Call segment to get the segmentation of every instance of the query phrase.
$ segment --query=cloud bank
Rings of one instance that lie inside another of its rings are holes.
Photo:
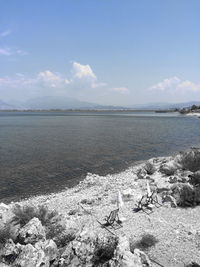
[[[47,96],[60,96],[74,98],[84,101],[102,104],[123,105],[132,105],[136,103],[175,102],[186,102],[200,99],[200,84],[174,76],[163,80],[155,84],[148,88],[130,90],[124,86],[114,86],[99,80],[96,74],[90,65],[77,62],[73,62],[69,71],[65,74],[47,69],[39,72],[34,75],[30,76],[19,73],[14,74],[16,75],[0,77],[0,99],[11,103],[15,101],[25,101],[31,98],[35,98]]]
[[[174,77],[167,78],[160,82],[148,88],[147,92],[149,97],[150,100],[151,98],[151,102],[159,101],[162,102],[186,102],[191,101],[200,100],[200,85],[199,83],[195,83],[189,80],[180,79],[180,78],[176,76],[172,76]]]
[[[12,99],[17,100],[43,96],[62,96],[75,97],[82,100],[87,100],[91,101],[96,99],[98,102],[98,97],[103,95],[118,94],[116,95],[125,94],[128,92],[128,88],[124,87],[113,87],[104,82],[99,82],[97,76],[92,69],[90,65],[86,64],[86,65],[76,62],[73,62],[68,77],[58,72],[47,70],[42,71],[33,76],[29,76],[19,73],[14,74],[16,75],[10,76],[0,77],[0,90],[1,98],[5,100]]]
[[[175,93],[182,92],[196,92],[200,91],[200,84],[194,83],[188,80],[182,80],[179,78],[175,76],[174,77],[168,78],[163,80],[163,81],[156,84],[149,88],[150,91],[159,91]]]

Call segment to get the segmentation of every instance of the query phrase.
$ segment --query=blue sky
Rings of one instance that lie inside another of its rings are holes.
[[[53,95],[72,97],[82,100],[105,104],[128,105],[152,102],[177,102],[195,100],[200,100],[200,0],[120,0],[61,0],[57,1],[47,0],[14,1],[0,0],[0,99],[8,102],[17,101],[24,101],[30,98]]]

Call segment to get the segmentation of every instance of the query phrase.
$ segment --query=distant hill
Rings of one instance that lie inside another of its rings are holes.
[[[113,106],[99,105],[99,104],[82,101],[76,99],[63,97],[57,96],[45,96],[47,97],[43,97],[31,99],[23,103],[24,110],[25,109],[42,109],[46,110],[51,109],[84,109],[82,110],[89,109],[100,109],[98,110],[107,109],[125,109],[125,107]]]
[[[13,105],[11,105],[1,100],[0,101],[0,110],[1,110],[15,109],[16,107]]]
[[[99,110],[123,110],[127,109],[142,110],[161,110],[179,108],[183,108],[190,107],[194,105],[200,106],[200,101],[193,101],[181,103],[157,103],[137,104],[129,107],[125,106],[100,105],[100,104],[93,103],[77,100],[77,99],[58,96],[45,96],[47,97],[42,97],[30,99],[24,102],[8,103],[0,100],[0,110],[9,110],[16,109],[20,110],[27,109],[39,110],[60,109],[66,109]]]

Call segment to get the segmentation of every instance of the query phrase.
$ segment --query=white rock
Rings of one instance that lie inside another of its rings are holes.
[[[57,258],[58,254],[58,249],[56,243],[51,239],[52,240],[47,240],[43,242],[44,241],[40,241],[35,244],[35,248],[39,250],[42,249],[44,251],[45,255],[48,259],[50,261],[55,260]]]
[[[136,267],[151,266],[151,264],[146,254],[137,249],[135,249],[134,254],[132,252],[131,254],[129,242],[125,236],[123,237],[119,237],[119,242],[117,247],[115,251],[113,260],[110,261],[110,266],[113,267]]]
[[[137,256],[138,259],[139,257],[142,264],[142,266],[150,266],[148,267],[152,266],[152,265],[148,257],[144,252],[139,250],[140,249],[135,249],[134,251],[134,255]]]
[[[123,189],[122,193],[124,200],[132,200],[134,197],[135,193],[133,189],[129,188],[124,190]]]
[[[12,239],[11,239],[7,240],[7,241],[1,253],[4,257],[8,257],[9,256],[14,257],[18,255],[20,253],[21,249],[21,245],[19,244],[15,244]]]
[[[164,197],[164,202],[170,202],[171,203],[171,207],[177,208],[175,207],[177,207],[177,203],[175,198],[173,196],[169,195],[168,195]]]
[[[138,168],[137,175],[138,179],[144,179],[146,177],[147,173],[147,172],[144,168],[140,168],[139,170]]]
[[[42,225],[39,219],[38,218],[34,218],[30,220],[25,226],[20,229],[19,234],[19,238],[26,244],[31,243],[29,244],[33,244],[42,239],[43,240],[45,240],[46,236],[45,229]]]
[[[0,221],[1,219],[3,223],[7,223],[11,218],[13,215],[11,210],[9,206],[3,203],[0,203]]]
[[[50,265],[48,259],[45,255],[44,251],[43,250],[34,248],[31,244],[29,244],[25,246],[24,245],[22,251],[14,262],[14,266],[27,267],[49,267]]]
[[[62,265],[60,266],[68,266],[72,267],[79,266],[85,266],[90,267],[94,266],[94,258],[95,252],[103,247],[105,247],[113,245],[115,246],[116,242],[116,238],[106,232],[95,232],[90,228],[85,228],[80,232],[78,233],[76,239],[69,243],[65,250],[60,257],[64,260],[62,260]]]
[[[9,210],[9,206],[3,203],[0,203],[0,209],[2,209]]]

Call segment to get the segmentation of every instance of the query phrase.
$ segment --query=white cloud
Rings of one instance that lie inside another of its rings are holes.
[[[89,79],[96,80],[97,78],[96,76],[89,65],[83,65],[79,63],[75,62],[73,62],[73,71],[72,69],[73,74],[73,78],[76,79],[86,79],[84,78]]]
[[[38,74],[38,80],[44,83],[45,84],[49,85],[53,87],[59,86],[62,81],[62,78],[58,75],[48,70],[41,72]]]
[[[182,80],[179,78],[175,76],[170,78],[165,79],[161,82],[158,83],[154,85],[149,88],[150,91],[159,91],[175,93],[182,92],[182,93],[187,92],[191,92],[200,91],[200,84],[194,83],[188,80]]]
[[[72,77],[70,81],[71,85],[73,85],[77,88],[90,88],[95,89],[107,86],[107,83],[103,82],[98,82],[97,76],[95,74],[89,64],[85,65],[84,65],[77,62],[73,62],[72,67]]]
[[[69,80],[65,77],[59,73],[48,70],[42,71],[38,73],[35,77],[28,77],[22,74],[17,74],[11,77],[8,76],[0,78],[0,85],[5,84],[14,86],[18,86],[19,84],[22,86],[28,82],[29,84],[41,86],[46,87],[61,88],[66,88],[71,87],[69,88],[76,87],[78,83],[79,84],[84,87],[84,83],[88,88],[88,86],[91,88],[95,88],[105,86],[105,83],[97,83],[97,78],[96,76],[89,65],[82,65],[79,63],[75,62],[72,67],[72,71],[73,75],[72,76]],[[0,50],[0,54],[1,53],[5,55],[9,55],[11,54],[10,50]]]
[[[102,82],[96,83],[98,82],[95,82],[91,84],[91,87],[95,89],[96,88],[100,87],[104,87],[107,86],[107,83]]]
[[[186,91],[195,91],[193,92],[197,91],[200,91],[200,84],[197,84],[192,82],[188,80],[186,80],[184,81],[179,84],[178,83],[177,89],[183,90]]]
[[[23,88],[31,85],[31,86],[35,84],[36,82],[36,80],[32,78],[27,77],[24,75],[20,73],[18,73],[11,77],[9,76],[1,77],[0,80],[0,87],[16,88],[21,87]]]
[[[156,84],[149,88],[149,90],[158,90],[163,91],[168,90],[172,88],[173,88],[178,85],[181,81],[178,77],[174,76],[175,77],[168,78],[163,80],[163,81]]]
[[[73,97],[78,98],[83,100],[87,100],[88,98],[97,100],[105,94],[111,95],[112,96],[115,91],[115,96],[122,94],[126,94],[129,90],[125,87],[118,87],[110,88],[107,84],[103,82],[99,82],[96,75],[92,69],[89,65],[83,65],[79,63],[75,62],[72,65],[71,73],[68,78],[64,75],[60,73],[49,70],[42,71],[33,76],[29,76],[18,73],[13,76],[0,77],[0,93],[2,100],[4,96],[8,99],[11,95],[14,100],[14,98],[19,99],[23,97],[23,99],[28,98],[44,96],[55,95]]]
[[[122,94],[127,94],[129,91],[129,89],[125,87],[116,87],[111,89],[114,90],[112,91],[118,92]]]
[[[28,54],[27,52],[22,50],[18,48],[12,47],[0,47],[0,55],[5,56],[9,56],[16,55],[23,56]]]
[[[2,32],[0,32],[0,37],[5,37],[11,34],[12,31],[9,29],[6,30]]]
[[[48,86],[52,87],[57,88],[65,87],[66,85],[70,84],[70,81],[69,81],[65,78],[62,77],[60,73],[50,72],[52,71],[47,70],[45,71],[39,72],[37,76],[37,79],[39,83],[43,84],[43,86]]]
[[[9,56],[12,54],[10,53],[9,49],[5,48],[1,48],[0,46],[0,55]]]

